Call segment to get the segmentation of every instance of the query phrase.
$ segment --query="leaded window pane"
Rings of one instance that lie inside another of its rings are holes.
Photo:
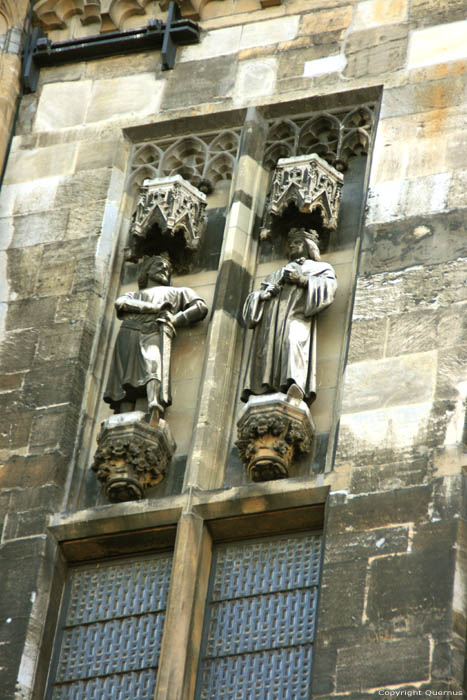
[[[153,700],[171,570],[172,554],[162,554],[152,557],[107,562],[77,567],[70,571],[66,587],[64,621],[61,631],[60,648],[56,662],[54,683],[49,696],[52,700],[127,700],[132,697],[141,700]]]
[[[196,700],[308,700],[310,695],[312,653],[316,614],[321,555],[321,535],[298,534],[252,541],[247,541],[218,545],[214,551]]]

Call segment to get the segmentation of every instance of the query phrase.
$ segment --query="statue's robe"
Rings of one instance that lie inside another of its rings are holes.
[[[194,305],[198,310],[198,318],[192,316],[192,321],[201,320],[207,311],[204,303],[194,291],[187,287],[158,286],[136,292],[130,292],[118,298],[115,303],[118,317],[123,320],[117,336],[110,372],[104,399],[115,411],[123,400],[133,402],[138,398],[146,396],[145,387],[149,381],[154,379],[159,382],[158,403],[163,409],[172,404],[170,385],[170,367],[171,343],[174,332],[173,326],[160,316],[161,312],[168,311],[175,315],[178,311],[185,311]],[[154,306],[154,313],[138,312],[138,301],[148,302]],[[132,305],[135,309],[131,311],[122,308],[124,303]]]
[[[332,304],[337,286],[335,272],[330,264],[306,259],[292,262],[268,276],[262,284],[260,291],[254,291],[247,297],[243,311],[243,317],[247,327],[254,329],[241,400],[246,402],[251,394],[258,395],[274,392],[286,392],[294,382],[303,392],[306,400],[311,403],[316,397],[316,314]],[[306,288],[283,281],[284,269],[296,266],[307,280]],[[266,300],[261,300],[259,295],[271,285],[281,284],[279,295]]]

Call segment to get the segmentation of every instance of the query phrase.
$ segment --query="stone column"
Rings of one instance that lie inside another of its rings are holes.
[[[185,478],[185,488],[193,487],[208,489],[219,487],[223,482],[223,466],[227,459],[235,410],[235,398],[241,359],[243,336],[240,323],[242,305],[250,288],[256,262],[257,240],[253,233],[257,230],[267,188],[267,174],[260,162],[266,137],[263,119],[255,108],[248,108],[240,146],[239,159],[232,185],[230,207],[227,219],[216,287],[214,303],[201,386],[202,390],[191,452]]]
[[[7,150],[14,118],[17,107],[17,102],[20,89],[21,63],[21,55],[23,36],[23,27],[27,18],[28,6],[28,0],[15,0],[11,2],[1,3],[0,26],[0,112],[2,116],[0,123],[0,168],[3,168],[4,160],[7,155]]]
[[[187,510],[182,515],[179,521],[174,553],[171,583],[159,663],[159,669],[155,700],[188,700],[193,697],[202,632],[205,601],[209,576],[211,555],[211,540],[201,517]]]

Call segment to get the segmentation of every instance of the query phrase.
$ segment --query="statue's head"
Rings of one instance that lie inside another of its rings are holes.
[[[149,257],[145,259],[141,267],[138,278],[138,285],[139,289],[144,289],[152,286],[163,285],[170,285],[172,270],[172,265],[168,253],[162,253],[162,254]]]
[[[293,260],[297,258],[304,257],[317,261],[320,261],[320,253],[318,243],[319,238],[317,232],[313,230],[307,230],[304,228],[292,228],[289,232],[287,238],[287,246],[290,259]]]

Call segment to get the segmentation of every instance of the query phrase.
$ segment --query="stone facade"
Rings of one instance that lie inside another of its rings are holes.
[[[70,563],[173,548],[172,574],[159,667],[156,700],[191,699],[194,694],[212,545],[221,539],[275,533],[270,517],[286,511],[297,530],[304,529],[300,514],[306,508],[308,527],[324,529],[324,553],[313,663],[312,698],[361,700],[401,691],[462,694],[465,681],[466,635],[466,487],[467,304],[466,169],[467,20],[462,0],[284,0],[279,4],[254,0],[182,3],[183,16],[200,18],[201,43],[178,47],[174,70],[161,72],[159,52],[152,51],[41,68],[37,92],[23,95],[0,201],[0,405],[0,490],[2,591],[0,597],[0,694],[7,700],[44,697],[63,582]],[[274,162],[314,152],[345,172],[338,229],[330,233],[322,256],[336,270],[339,286],[334,304],[318,318],[318,395],[311,412],[316,429],[311,452],[299,460],[291,478],[254,484],[247,479],[235,446],[241,384],[248,349],[241,314],[244,298],[284,260],[280,239],[260,242],[259,234]],[[102,400],[116,329],[112,300],[136,287],[136,265],[124,259],[140,184],[146,179],[181,175],[197,187],[204,178],[213,184],[206,198],[207,227],[196,264],[173,282],[194,289],[209,305],[208,317],[175,339],[172,365],[173,403],[165,416],[178,447],[162,481],[150,488],[140,502],[109,504],[91,468],[101,422],[111,415]],[[148,19],[166,19],[167,4],[156,2],[70,2],[34,2],[34,23],[46,28],[53,41],[146,25]],[[18,91],[20,33],[27,24],[27,2],[0,1],[2,96],[1,149],[5,152]]]

